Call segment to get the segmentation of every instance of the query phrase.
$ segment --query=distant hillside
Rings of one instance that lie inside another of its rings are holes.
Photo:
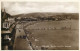
[[[42,13],[36,12],[38,13],[34,13],[22,14],[11,16],[14,17],[20,17],[24,18],[24,17],[28,18],[33,17],[33,18],[42,17],[63,17],[61,18],[66,17],[70,17],[74,19],[79,19],[79,13],[51,13],[47,12],[49,13],[43,12]]]

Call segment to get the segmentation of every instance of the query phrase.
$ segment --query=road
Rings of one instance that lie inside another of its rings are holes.
[[[14,44],[14,50],[31,50],[32,49],[29,44],[29,43],[26,38],[20,38],[20,36],[25,36],[25,32],[24,32],[23,28],[22,28],[19,26],[17,26],[18,24],[16,26],[16,32]],[[18,28],[19,27],[21,28]]]

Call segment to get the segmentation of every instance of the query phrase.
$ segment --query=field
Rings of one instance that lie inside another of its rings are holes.
[[[79,41],[79,31],[78,27],[79,29],[78,22],[80,21],[76,20],[65,20],[61,21],[48,21],[38,22],[32,25],[30,25],[25,28],[27,33],[27,31],[31,32],[28,34],[26,34],[31,42],[34,49],[40,49],[38,50],[43,49],[43,50],[47,49],[52,50],[50,49],[57,50],[73,50],[73,49],[77,50],[78,49]]]

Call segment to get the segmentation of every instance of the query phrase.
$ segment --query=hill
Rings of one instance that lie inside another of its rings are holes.
[[[61,17],[62,18],[67,17],[71,17],[73,19],[79,19],[79,13],[56,13],[44,12],[40,13],[42,12],[38,13],[40,12],[35,12],[37,13],[32,13],[24,14],[14,15],[11,17],[19,17],[24,18],[24,17],[28,18],[33,17],[31,18],[43,17]]]

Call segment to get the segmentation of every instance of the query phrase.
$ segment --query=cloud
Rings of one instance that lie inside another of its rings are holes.
[[[25,13],[39,12],[58,12],[62,13],[60,12],[70,13],[74,13],[78,12],[78,4],[74,3],[69,3],[65,2],[67,3],[61,2],[62,3],[58,2],[54,3],[50,2],[52,3],[47,2],[49,3],[44,2],[46,3],[42,2],[43,3],[37,2],[3,2],[2,6],[4,7],[2,8],[5,8],[7,13],[11,14],[12,15],[20,14]]]
[[[78,12],[78,8],[76,8],[73,6],[69,6],[65,8],[65,12]]]

